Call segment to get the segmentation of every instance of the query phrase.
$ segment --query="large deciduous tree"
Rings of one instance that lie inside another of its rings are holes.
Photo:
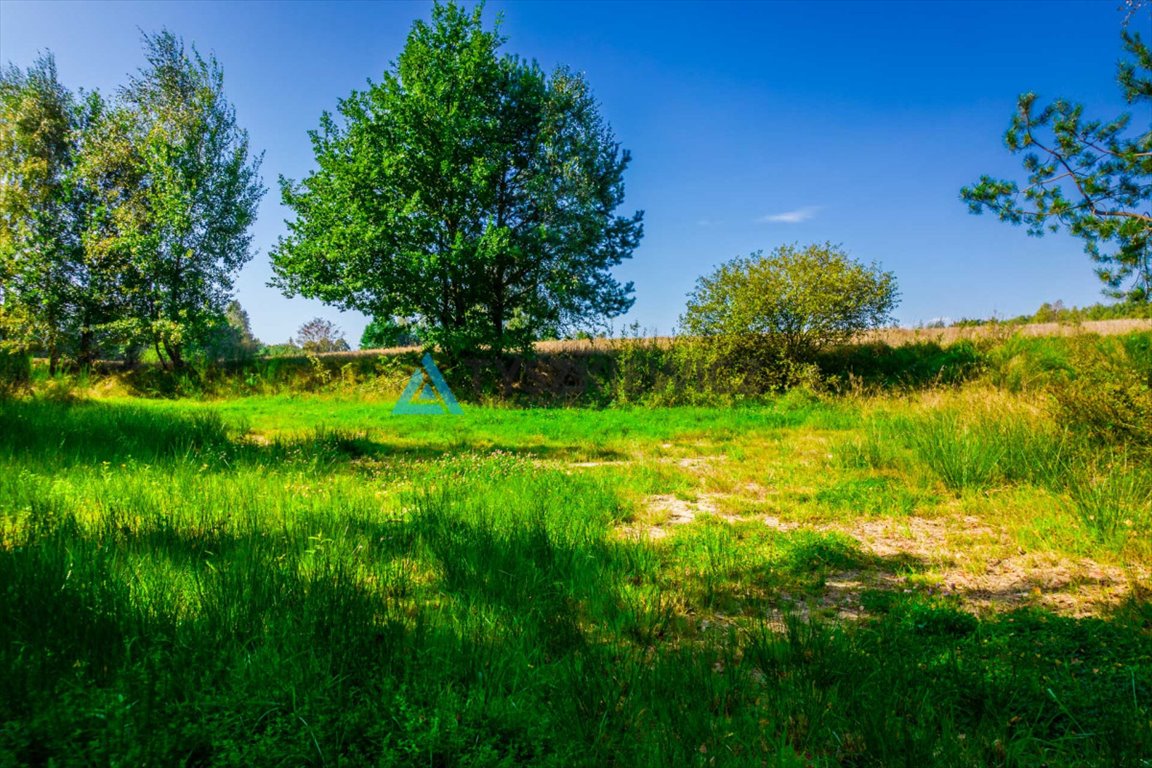
[[[75,155],[77,111],[74,95],[59,82],[52,55],[43,55],[26,71],[8,65],[0,75],[0,325],[9,343],[23,347],[36,346],[47,353],[54,369],[61,354],[68,327],[74,324],[75,281],[82,262],[82,231],[70,194]]]
[[[503,37],[482,27],[480,7],[468,12],[454,4],[435,4],[430,23],[416,21],[395,66],[365,92],[355,92],[339,103],[340,121],[325,113],[311,137],[318,168],[300,183],[281,178],[282,199],[296,214],[273,252],[274,283],[290,295],[299,294],[379,317],[417,318],[421,338],[454,350],[520,348],[545,334],[618,315],[631,307],[632,285],[616,282],[609,270],[631,256],[642,235],[642,214],[615,215],[624,197],[623,174],[630,160],[602,119],[584,78],[562,67],[548,76],[536,65],[499,52]]]
[[[983,175],[975,185],[961,189],[961,196],[974,214],[990,210],[1003,221],[1027,226],[1029,234],[1037,236],[1063,228],[1085,242],[1085,250],[1097,265],[1096,273],[1105,285],[1105,294],[1137,302],[1152,302],[1152,119],[1152,54],[1137,34],[1123,33],[1125,48],[1132,58],[1120,63],[1118,79],[1127,102],[1140,109],[1135,127],[1127,113],[1107,122],[1084,118],[1083,106],[1062,99],[1038,108],[1035,93],[1020,95],[1017,110],[1005,135],[1006,146],[1012,154],[1022,153],[1028,184],[1022,188],[1015,182]]]
[[[108,106],[99,93],[74,94],[59,82],[53,57],[44,53],[26,71],[10,65],[0,75],[0,330],[9,346],[35,350],[47,356],[53,371],[64,356],[83,363],[94,361],[107,323],[116,314],[117,296],[113,267],[99,245],[104,216],[97,191],[101,180],[90,173],[101,129],[108,118]]]
[[[186,51],[180,38],[166,31],[143,39],[148,64],[110,102],[95,93],[76,96],[59,83],[51,55],[43,56],[26,71],[9,66],[0,77],[0,333],[7,345],[46,353],[54,366],[64,354],[83,364],[93,361],[102,343],[115,343],[130,358],[144,345],[154,345],[161,360],[182,367],[187,346],[207,343],[222,319],[236,273],[251,256],[249,230],[263,189],[258,177],[259,159],[250,159],[247,134],[236,126],[234,110],[224,97],[222,73],[216,62]]]
[[[214,58],[205,59],[193,48],[187,51],[181,39],[167,31],[145,38],[146,64],[121,92],[121,99],[127,111],[128,150],[137,152],[134,163],[141,176],[121,197],[123,237],[132,259],[130,295],[141,332],[174,367],[183,367],[185,346],[209,333],[223,314],[232,295],[234,277],[252,257],[250,229],[264,190],[259,177],[260,157],[250,157],[248,134],[237,126],[234,109],[224,96],[222,71]]]

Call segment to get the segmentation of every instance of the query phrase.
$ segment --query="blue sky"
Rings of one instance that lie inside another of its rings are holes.
[[[1100,286],[1079,241],[1062,234],[1036,239],[987,215],[971,216],[958,198],[958,189],[984,173],[1021,178],[1019,160],[1008,155],[1001,140],[1020,91],[1082,101],[1091,115],[1109,118],[1127,109],[1114,82],[1123,16],[1119,1],[1031,2],[816,2],[702,3],[678,2],[489,2],[486,17],[501,15],[507,50],[551,68],[563,63],[585,74],[619,140],[634,156],[627,178],[627,210],[645,209],[645,239],[617,276],[636,283],[636,306],[614,326],[635,322],[651,332],[671,332],[697,277],[734,256],[791,242],[837,242],[856,257],[896,272],[903,299],[896,316],[906,326],[944,318],[1022,314],[1049,300],[1082,305],[1100,300]],[[400,51],[413,19],[429,16],[430,2],[0,2],[0,60],[26,67],[41,49],[54,52],[61,78],[68,86],[111,91],[142,64],[138,33],[167,27],[222,63],[228,95],[255,148],[264,151],[265,198],[254,234],[259,252],[238,279],[237,292],[258,336],[267,343],[284,341],[316,314],[336,321],[355,345],[367,319],[271,290],[267,253],[284,229],[276,177],[302,178],[314,165],[306,132],[348,92],[380,77]],[[1148,10],[1131,22],[1144,35],[1152,34]],[[1136,114],[1136,125],[1152,123],[1152,114]]]

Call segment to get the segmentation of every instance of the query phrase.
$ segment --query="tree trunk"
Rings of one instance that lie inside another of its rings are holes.
[[[172,363],[172,369],[176,371],[183,370],[186,366],[184,359],[182,357],[180,345],[171,343],[165,339],[163,343],[166,351]]]
[[[503,316],[505,287],[504,282],[503,268],[498,265],[495,276],[495,283],[491,308],[491,319],[494,333],[493,350],[500,355],[504,349],[504,320]]]
[[[78,355],[78,363],[80,367],[89,367],[95,362],[94,335],[89,326],[84,326],[81,331]]]

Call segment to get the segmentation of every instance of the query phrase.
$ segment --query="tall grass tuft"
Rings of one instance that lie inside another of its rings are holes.
[[[1112,462],[1087,462],[1068,477],[1068,492],[1075,510],[1083,524],[1103,541],[1123,545],[1128,539],[1137,539],[1146,546],[1152,534],[1152,473],[1146,463],[1134,463],[1128,459],[1122,458]]]
[[[1025,483],[1056,489],[1064,482],[1071,457],[1078,451],[1074,438],[1067,432],[1034,416],[1009,411],[993,412],[947,405],[913,415],[883,419],[877,424],[877,435],[854,448],[857,462],[892,465],[892,450],[882,447],[885,440],[908,446],[917,461],[929,468],[951,491],[984,490],[1000,484]]]

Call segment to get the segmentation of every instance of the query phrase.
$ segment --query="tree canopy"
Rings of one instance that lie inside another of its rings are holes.
[[[437,2],[430,22],[416,21],[397,62],[378,83],[339,102],[340,121],[323,113],[319,129],[310,133],[318,168],[300,183],[281,178],[282,198],[296,215],[272,253],[276,284],[289,295],[299,294],[377,317],[415,318],[421,339],[452,349],[522,348],[538,337],[619,315],[631,306],[632,284],[620,285],[609,270],[631,256],[642,235],[642,213],[615,215],[624,198],[623,174],[631,157],[613,138],[583,77],[563,67],[547,76],[537,65],[499,51],[505,39],[482,25],[480,8],[467,12],[455,4]]]
[[[0,76],[0,248],[0,331],[11,346],[37,345],[56,363],[70,339],[81,336],[88,273],[83,242],[87,209],[85,197],[79,193],[83,185],[76,163],[87,115],[73,94],[59,82],[53,57],[45,53],[26,71],[9,65]]]
[[[149,345],[175,368],[183,366],[187,348],[206,345],[223,320],[236,273],[252,257],[250,228],[264,190],[259,179],[259,158],[250,157],[247,134],[237,126],[234,111],[224,95],[222,70],[214,59],[205,59],[169,31],[143,37],[147,63],[113,98],[73,93],[59,83],[51,55],[45,55],[26,71],[9,66],[0,78],[0,184],[0,327],[7,344],[46,352],[54,365],[62,355],[90,363],[101,348],[117,347],[129,359]]]
[[[147,64],[120,93],[129,115],[127,140],[138,154],[137,165],[145,180],[127,191],[128,204],[134,208],[125,235],[130,238],[134,273],[138,281],[132,288],[136,311],[131,314],[143,322],[143,331],[179,367],[185,342],[203,336],[223,314],[231,297],[234,277],[252,257],[250,229],[264,190],[259,178],[260,158],[250,159],[247,133],[237,127],[234,109],[223,95],[223,73],[214,59],[205,59],[194,49],[186,50],[181,40],[167,31],[145,39]]]
[[[360,342],[360,349],[376,349],[392,347],[415,346],[420,344],[420,339],[416,325],[408,320],[393,318],[373,318],[363,331]]]
[[[750,350],[760,350],[787,360],[805,360],[824,347],[849,341],[858,332],[888,324],[899,297],[894,275],[875,265],[868,266],[855,261],[841,247],[826,243],[805,246],[783,245],[766,255],[761,250],[725,263],[709,275],[699,278],[680,322],[682,332],[691,336],[731,340]]]
[[[350,348],[340,328],[330,321],[322,318],[316,317],[306,322],[298,329],[295,341],[304,351],[318,353],[348,351]]]
[[[1028,184],[1022,188],[1014,181],[996,179],[984,174],[975,185],[962,188],[961,196],[974,214],[990,210],[1003,221],[1026,226],[1029,234],[1037,236],[1063,228],[1083,241],[1109,296],[1140,302],[1152,302],[1152,123],[1147,119],[1152,106],[1152,54],[1137,34],[1123,33],[1124,46],[1131,58],[1120,63],[1117,80],[1128,103],[1142,108],[1134,135],[1130,130],[1131,116],[1126,113],[1110,121],[1085,119],[1083,105],[1060,99],[1038,108],[1036,93],[1022,94],[1004,140],[1011,154],[1022,153]]]

